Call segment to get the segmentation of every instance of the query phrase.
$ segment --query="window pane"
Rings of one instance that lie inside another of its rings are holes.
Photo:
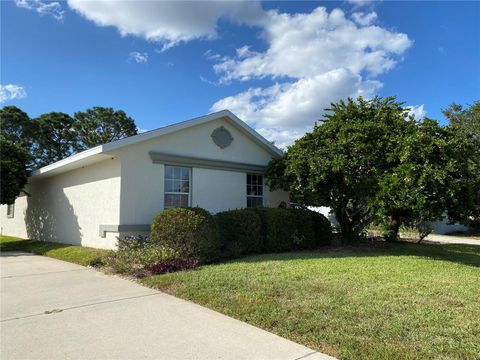
[[[178,206],[181,207],[187,207],[188,205],[188,195],[175,195],[177,198],[178,202]]]
[[[175,167],[174,170],[174,179],[180,179],[181,177],[181,171],[182,169],[178,167]]]
[[[189,191],[189,182],[188,180],[186,181],[182,181],[181,184],[181,192],[183,192],[188,193]]]
[[[263,204],[263,198],[261,197],[247,197],[247,206],[248,208],[255,207],[261,207]]]
[[[181,168],[181,179],[184,180],[188,181],[189,179],[189,169],[187,168]]]
[[[169,166],[165,166],[165,179],[173,179],[173,167]]]
[[[165,179],[164,184],[164,191],[167,192],[172,192],[173,190],[173,180],[167,179]]]
[[[181,184],[180,180],[173,180],[173,192],[180,192],[181,190]]]
[[[165,194],[164,206],[166,210],[168,208],[183,207],[187,207],[188,205],[188,195],[176,194]]]

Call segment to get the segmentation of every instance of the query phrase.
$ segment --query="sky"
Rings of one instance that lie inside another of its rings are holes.
[[[71,0],[65,1],[19,0],[1,0],[0,106],[15,105],[34,117],[47,112],[59,111],[71,114],[95,106],[105,106],[123,110],[134,119],[140,130],[149,130],[223,109],[229,109],[268,139],[283,148],[311,129],[330,103],[349,97],[395,96],[419,118],[426,116],[446,123],[440,110],[453,102],[468,104],[480,98],[480,1],[323,1],[244,2]]]

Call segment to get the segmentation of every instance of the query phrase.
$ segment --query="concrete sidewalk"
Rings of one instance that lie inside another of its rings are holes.
[[[45,257],[22,253],[4,252],[1,256],[1,330],[0,358],[5,359],[206,359],[260,359],[291,360],[298,359],[315,360],[332,358],[257,328],[197,305],[117,277],[106,275],[91,269]]]
[[[479,245],[480,247],[480,240],[469,239],[468,237],[455,236],[451,235],[446,235],[430,234],[423,240],[426,242],[440,243],[447,244],[460,244],[475,245]]]

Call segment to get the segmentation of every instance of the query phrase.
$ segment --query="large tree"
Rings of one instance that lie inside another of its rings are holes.
[[[77,112],[74,114],[75,124],[75,128],[78,138],[78,144],[79,150],[84,150],[99,145],[127,137],[132,136],[137,134],[137,128],[134,121],[131,117],[127,116],[125,112],[121,110],[113,110],[112,108],[98,107],[94,107],[82,112]]]
[[[456,150],[452,143],[449,129],[442,127],[434,120],[426,119],[415,124],[415,130],[407,136],[400,142],[398,150],[398,160],[392,163],[392,167],[379,178],[379,187],[373,203],[377,214],[385,227],[385,239],[393,241],[397,240],[399,236],[399,228],[402,223],[415,223],[419,224],[443,219],[449,203],[458,194],[452,183],[457,176],[461,177],[462,170],[456,155]]]
[[[36,167],[41,167],[63,159],[75,153],[78,149],[78,137],[74,127],[74,119],[65,113],[59,112],[51,112],[41,115],[33,120],[33,126],[35,130],[35,135],[30,150],[35,160]]]
[[[374,204],[379,188],[380,179],[398,160],[398,149],[404,138],[414,131],[414,122],[403,105],[392,97],[383,99],[378,97],[368,101],[361,97],[356,100],[350,99],[333,104],[325,116],[325,120],[316,125],[312,132],[308,133],[289,147],[284,158],[273,162],[268,166],[267,177],[272,188],[289,188],[293,193],[302,195],[308,204],[328,206],[332,208],[339,224],[343,238],[347,243],[359,238],[376,214]]]
[[[14,203],[15,199],[24,188],[27,182],[28,174],[27,165],[30,160],[30,156],[25,148],[2,135],[0,135],[0,183],[1,187],[0,192],[0,204],[9,204]]]
[[[17,144],[22,144],[28,148],[33,134],[32,127],[32,123],[27,113],[15,106],[4,106],[0,111],[0,133],[7,139]]]
[[[455,195],[448,203],[448,214],[450,219],[467,224],[475,223],[480,224],[480,101],[476,101],[471,105],[466,107],[453,102],[447,109],[441,110],[449,122],[450,139],[458,168],[455,178],[452,182],[453,192]]]
[[[83,112],[76,112],[73,118],[66,113],[56,112],[47,113],[31,120],[28,115],[20,109],[14,106],[5,106],[0,111],[0,132],[7,139],[26,148],[31,155],[31,159],[28,167],[32,169],[44,166],[69,156],[77,152],[99,145],[137,134],[137,128],[133,119],[126,115],[125,111],[101,107],[94,107]]]
[[[459,129],[460,130],[464,131],[474,137],[480,142],[480,101],[475,101],[473,104],[465,108],[465,107],[459,104],[453,103],[447,108],[442,110],[442,112],[447,119],[448,119],[451,126]]]

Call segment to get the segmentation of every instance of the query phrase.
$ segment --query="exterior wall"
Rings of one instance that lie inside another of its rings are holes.
[[[218,119],[213,121],[186,129],[154,139],[129,146],[114,152],[122,160],[121,173],[121,201],[120,224],[150,224],[154,215],[164,209],[164,165],[153,163],[149,155],[151,151],[176,155],[265,166],[272,158],[271,154],[235,127],[230,121],[223,119]],[[246,172],[240,172],[192,167],[191,193],[191,205],[203,207],[212,212],[246,207]],[[220,126],[224,126],[232,135],[234,139],[231,145],[222,150],[211,140],[211,132]],[[288,193],[278,191],[270,192],[265,188],[264,201],[265,206],[277,206],[282,201],[288,202]]]
[[[230,163],[254,165],[247,168],[262,169],[272,158],[272,154],[230,121],[222,118],[112,151],[107,154],[114,158],[63,173],[43,178],[33,178],[26,190],[32,195],[19,197],[16,202],[14,219],[6,219],[7,207],[2,205],[0,217],[2,232],[7,235],[102,248],[115,248],[117,236],[146,233],[154,215],[164,209],[164,167],[166,163],[153,163],[149,153],[154,152],[193,158],[198,158]],[[246,171],[225,167],[207,169],[198,164],[192,167],[191,190],[191,205],[205,208],[214,213],[227,210],[246,207]],[[212,131],[221,126],[229,130],[234,139],[230,146],[223,149],[215,145],[211,137]],[[282,191],[271,192],[264,186],[264,206],[277,207],[282,201],[289,203],[289,194]],[[102,235],[100,229],[106,230]]]
[[[246,207],[246,174],[241,172],[206,169],[192,168],[192,206],[196,206],[204,208],[213,213],[233,209]]]
[[[28,238],[25,221],[25,213],[27,206],[27,201],[28,197],[24,194],[22,194],[15,200],[14,211],[14,218],[7,218],[7,205],[0,205],[0,224],[1,234],[19,237],[22,238]]]
[[[117,234],[108,232],[105,238],[99,237],[99,224],[118,224],[120,208],[120,159],[105,160],[99,163],[58,175],[31,181],[27,187],[30,196],[23,196],[18,198],[15,204],[15,219],[8,219],[6,215],[6,206],[1,207],[1,225],[4,234],[28,238],[102,248],[114,248]]]

